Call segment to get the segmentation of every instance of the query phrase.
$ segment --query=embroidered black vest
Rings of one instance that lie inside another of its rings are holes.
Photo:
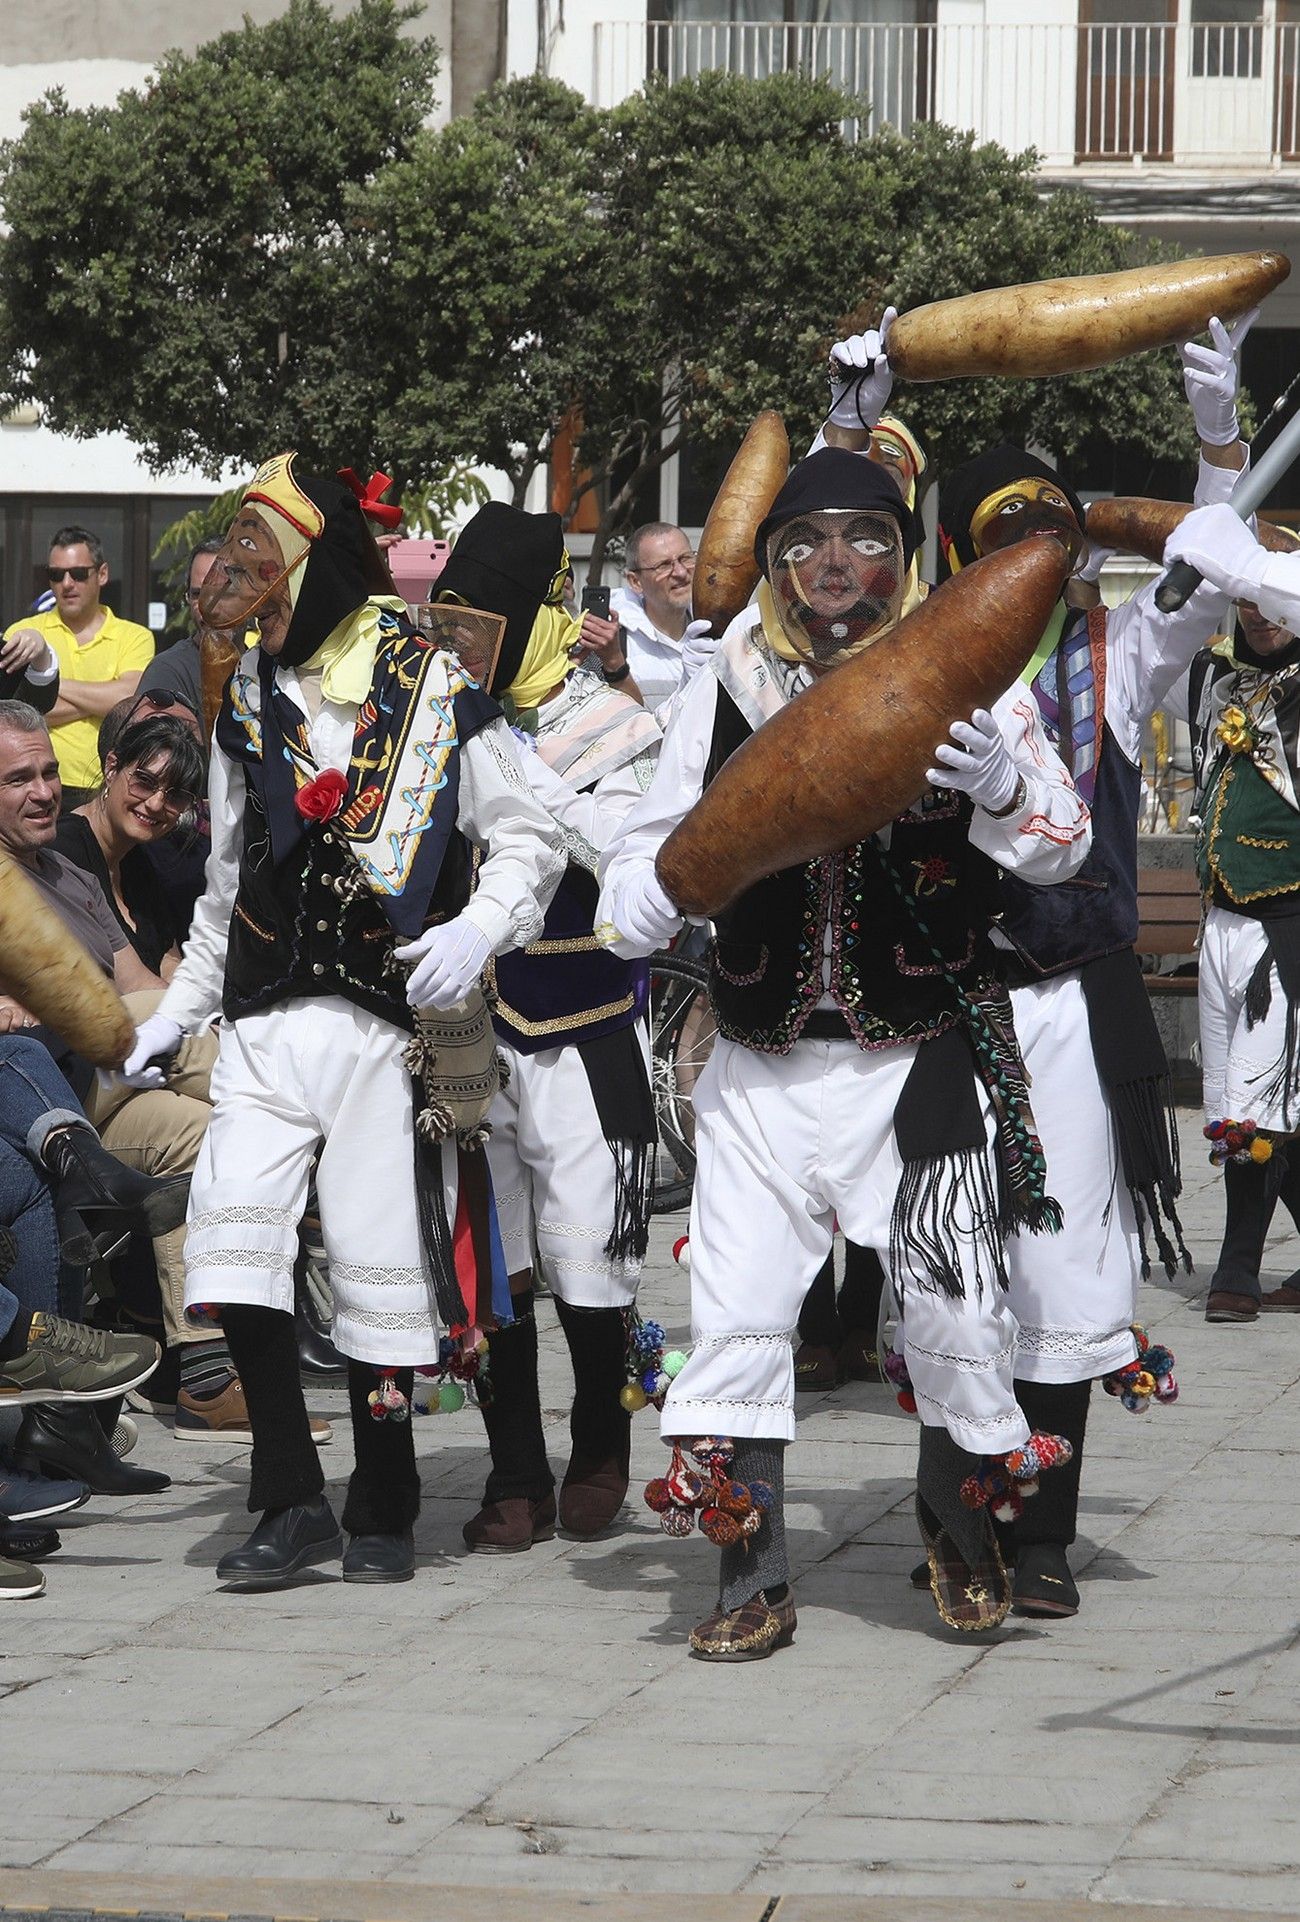
[[[1094,835],[1087,859],[1072,877],[1053,886],[1040,886],[999,869],[1000,928],[1015,949],[1010,979],[1028,982],[1066,972],[1105,955],[1133,947],[1138,935],[1137,870],[1137,823],[1141,786],[1141,769],[1128,759],[1104,722],[1106,671],[1104,611],[1096,610],[1101,617],[1071,625],[1031,685],[1045,728],[1090,806]]]
[[[970,802],[952,791],[934,790],[892,824],[888,851],[873,839],[823,859],[780,871],[754,885],[717,919],[710,966],[710,992],[720,1029],[727,1036],[759,1051],[784,1054],[792,1048],[825,990],[826,930],[830,929],[830,994],[858,1045],[870,1049],[924,1040],[952,1027],[960,1018],[945,969],[969,992],[990,984],[998,971],[986,928],[994,889],[993,864],[969,843]],[[752,730],[728,693],[720,686],[706,785]],[[889,869],[924,923],[924,934],[904,905]]]
[[[1300,815],[1274,782],[1296,784],[1300,768],[1300,680],[1289,648],[1274,675],[1240,671],[1235,663],[1207,649],[1195,657],[1189,681],[1189,714],[1200,826],[1196,852],[1198,873],[1208,901],[1256,920],[1288,919],[1300,913]],[[1229,733],[1235,707],[1242,718],[1229,743],[1218,732],[1220,720]]]
[[[493,1018],[496,1032],[524,1054],[596,1038],[631,1025],[645,1011],[649,964],[619,959],[599,943],[592,929],[598,894],[595,878],[583,867],[570,863],[547,912],[541,936],[523,949],[498,956],[495,965],[497,1000]]]
[[[297,997],[338,996],[411,1032],[414,1018],[405,998],[406,969],[391,959],[398,938],[373,892],[348,889],[352,865],[336,833],[327,827],[308,833],[282,862],[273,864],[264,804],[255,784],[247,782],[239,885],[230,925],[223,999],[224,1015],[233,1020]],[[449,840],[426,916],[429,924],[454,917],[469,899],[472,862],[468,844],[457,831]]]

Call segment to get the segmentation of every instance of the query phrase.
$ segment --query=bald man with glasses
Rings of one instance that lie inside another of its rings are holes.
[[[707,656],[687,631],[691,623],[691,596],[696,556],[689,538],[679,527],[655,521],[638,527],[628,538],[624,567],[626,586],[611,595],[611,614],[620,621],[631,674],[647,707],[659,715]]]

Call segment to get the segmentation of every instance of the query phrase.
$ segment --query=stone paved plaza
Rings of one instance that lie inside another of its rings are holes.
[[[43,1601],[6,1607],[0,1629],[0,1727],[6,1764],[0,1823],[0,1907],[34,1903],[48,1887],[110,1888],[124,1907],[138,1878],[300,1878],[369,1888],[366,1904],[312,1912],[388,1915],[385,1887],[428,1890],[431,1914],[524,1915],[507,1891],[536,1892],[534,1913],[563,1914],[627,1891],[618,1915],[647,1915],[669,1896],[745,1898],[673,1905],[680,1922],[708,1914],[750,1919],[858,1912],[817,1897],[908,1897],[904,1915],[985,1915],[1086,1901],[1280,1913],[1300,1909],[1300,1540],[1300,1320],[1275,1316],[1250,1327],[1206,1327],[1188,1283],[1145,1293],[1146,1320],[1178,1354],[1182,1401],[1139,1420],[1096,1398],[1082,1505],[1081,1615],[1055,1625],[1016,1620],[983,1641],[950,1634],[905,1578],[919,1551],[909,1503],[916,1430],[884,1387],[858,1386],[801,1401],[800,1440],[788,1456],[791,1538],[800,1622],[795,1646],[763,1664],[721,1668],[687,1660],[684,1633],[712,1601],[716,1553],[698,1537],[670,1544],[638,1502],[615,1538],[587,1545],[557,1540],[520,1557],[466,1557],[458,1533],[480,1490],[486,1458],[477,1414],[424,1418],[417,1431],[425,1491],[416,1580],[394,1588],[346,1587],[329,1571],[281,1594],[218,1593],[211,1565],[245,1530],[246,1450],[180,1444],[144,1417],[138,1457],[175,1477],[166,1495],[117,1503],[98,1498],[68,1522]],[[685,1340],[687,1280],[669,1256],[680,1222],[659,1221],[642,1304]],[[1202,1264],[1216,1245],[1219,1195],[1188,1111],[1186,1224]],[[554,1466],[563,1467],[566,1364],[552,1312],[543,1304],[544,1390]],[[327,1470],[339,1496],[351,1460],[341,1393],[311,1398],[336,1424]],[[664,1461],[651,1414],[637,1418],[633,1490]],[[1279,1228],[1268,1271],[1281,1279],[1300,1255]],[[487,1904],[438,1900],[442,1885],[498,1892]]]

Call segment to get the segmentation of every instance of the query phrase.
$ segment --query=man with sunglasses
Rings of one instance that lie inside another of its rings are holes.
[[[627,585],[611,595],[611,613],[620,621],[629,669],[645,704],[652,712],[663,708],[704,659],[694,657],[687,629],[691,621],[691,597],[696,555],[685,531],[669,523],[654,522],[637,527],[628,538],[624,567]]]
[[[143,670],[154,654],[153,636],[147,628],[119,617],[99,599],[110,575],[98,536],[76,524],[57,529],[51,542],[47,575],[56,603],[52,609],[12,625],[4,635],[4,648],[36,636],[52,650],[60,671],[58,697],[49,713],[49,725],[59,765],[65,809],[80,805],[98,788],[101,773],[98,744],[99,721],[121,700],[135,692]],[[0,652],[0,667],[8,664]]]

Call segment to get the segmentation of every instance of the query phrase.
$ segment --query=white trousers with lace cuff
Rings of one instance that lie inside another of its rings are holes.
[[[392,1024],[337,997],[297,1000],[223,1026],[212,1086],[214,1113],[193,1175],[186,1240],[186,1306],[235,1302],[294,1311],[293,1269],[312,1165],[319,1149],[316,1188],[336,1310],[331,1338],[345,1355],[381,1366],[413,1366],[437,1361],[438,1325],[421,1249],[414,1177],[413,1114],[409,1080],[400,1058],[407,1037]],[[443,1149],[443,1181],[449,1219],[455,1221],[455,1156]]]
[[[668,1393],[660,1428],[666,1438],[706,1434],[791,1440],[795,1431],[792,1338],[801,1304],[831,1245],[836,1217],[845,1236],[888,1259],[890,1220],[902,1166],[893,1131],[893,1113],[917,1050],[911,1044],[868,1053],[849,1041],[800,1041],[786,1057],[765,1055],[720,1038],[695,1092],[697,1167],[691,1217],[692,1354]],[[955,1247],[966,1283],[965,1298],[954,1300],[919,1284],[915,1271],[893,1277],[903,1308],[901,1337],[923,1422],[947,1428],[959,1445],[975,1453],[1002,1452],[1022,1444],[1030,1432],[1013,1394],[1012,1371],[1016,1326],[1005,1291],[988,1282],[976,1285],[971,1248],[959,1215]]]

